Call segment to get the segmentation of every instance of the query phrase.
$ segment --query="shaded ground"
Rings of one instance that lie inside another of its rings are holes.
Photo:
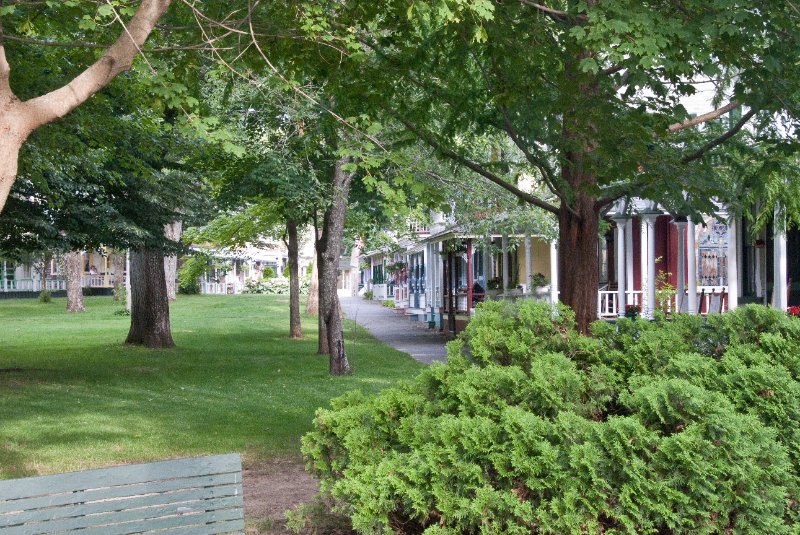
[[[364,327],[377,339],[398,350],[408,354],[417,361],[427,364],[437,361],[442,362],[446,361],[445,337],[436,330],[427,328],[426,323],[411,321],[393,309],[383,307],[379,301],[369,301],[359,297],[342,297],[340,301],[346,317]]]

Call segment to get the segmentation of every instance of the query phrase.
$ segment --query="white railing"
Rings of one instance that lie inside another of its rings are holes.
[[[18,278],[20,279],[11,280],[5,285],[0,284],[0,292],[7,291],[20,291],[39,292],[43,289],[50,291],[66,291],[66,279],[46,279],[44,282],[44,288],[40,278]],[[111,287],[114,283],[114,276],[94,275],[88,275],[81,278],[82,287]]]
[[[618,292],[609,290],[600,290],[598,293],[598,318],[613,318],[618,316]],[[641,306],[642,291],[634,291],[632,292],[626,291],[626,304],[630,303],[636,306]]]
[[[238,281],[224,283],[226,282],[206,282],[200,281],[200,294],[207,294],[221,295],[232,294],[241,294],[246,285]]]

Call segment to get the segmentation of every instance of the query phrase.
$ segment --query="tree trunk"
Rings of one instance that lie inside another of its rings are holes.
[[[26,138],[37,128],[64,116],[102,89],[119,74],[130,69],[133,61],[158,20],[168,8],[172,0],[142,0],[135,14],[127,23],[116,41],[108,47],[96,62],[79,74],[67,84],[44,95],[22,102],[11,92],[10,81],[11,70],[2,41],[0,39],[0,213],[16,178],[19,151]]]
[[[66,312],[81,312],[85,311],[83,299],[82,283],[83,261],[81,251],[73,251],[65,254],[63,262],[65,273],[67,297],[67,303]]]
[[[122,294],[122,291],[125,287],[125,271],[126,259],[124,251],[116,250],[113,252],[112,265],[112,269],[114,274],[113,301],[119,301]]]
[[[317,300],[318,324],[318,355],[329,355],[329,341],[327,331],[327,327],[324,315],[322,313],[322,295],[328,293],[324,286],[324,282],[320,274],[324,271],[325,258],[321,251],[320,245],[324,238],[321,237],[317,242],[317,256],[316,260],[317,280]]]
[[[319,293],[318,261],[317,256],[315,248],[315,256],[312,262],[312,270],[308,296],[306,306],[306,311],[309,316],[316,317],[319,313]]]
[[[178,260],[177,256],[173,255],[164,258],[164,267],[168,299],[173,302],[177,296],[177,264]],[[175,221],[175,222],[165,225],[164,234],[167,239],[174,242],[179,242],[181,237],[182,229],[182,221]]]
[[[562,202],[559,215],[559,261],[560,301],[572,308],[576,316],[577,328],[583,333],[587,333],[590,323],[597,319],[597,306],[599,277],[598,252],[598,227],[599,217],[594,207],[595,199],[579,194],[573,207],[575,213],[571,212]]]
[[[350,161],[349,157],[342,157],[336,163],[333,176],[332,186],[333,192],[332,201],[325,214],[321,241],[318,239],[318,249],[324,261],[320,263],[320,317],[324,319],[328,343],[329,356],[329,373],[336,376],[352,373],[346,356],[341,318],[341,311],[336,289],[337,285],[338,268],[347,202],[353,173],[343,170]]]
[[[166,286],[164,268],[164,256],[160,250],[145,248],[137,251],[130,251],[130,271],[132,307],[131,312],[131,325],[126,344],[143,345],[149,348],[166,348],[173,347],[174,343],[171,335],[169,317],[169,303]]]
[[[355,242],[351,252],[350,264],[351,272],[350,280],[351,296],[352,297],[358,296],[359,277],[360,273],[359,269],[360,263],[360,257],[363,245],[363,241],[359,238]]]
[[[583,49],[576,51],[573,59],[565,64],[566,76],[577,84],[578,90],[572,109],[566,110],[562,124],[561,139],[565,148],[561,169],[561,178],[570,188],[572,200],[569,206],[562,200],[559,209],[559,271],[560,300],[572,308],[575,313],[577,326],[581,333],[588,333],[589,325],[597,319],[597,309],[599,274],[598,250],[599,230],[599,210],[596,197],[591,192],[596,189],[597,177],[591,161],[596,144],[592,136],[595,130],[591,116],[587,116],[584,107],[591,107],[599,92],[597,79],[580,71],[580,61],[591,56],[589,51]]]
[[[302,334],[300,316],[300,295],[299,272],[299,248],[297,222],[293,220],[287,220],[286,224],[287,234],[288,264],[290,277],[290,338],[295,339],[302,339]]]

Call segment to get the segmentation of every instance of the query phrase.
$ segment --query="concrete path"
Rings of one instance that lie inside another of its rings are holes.
[[[346,297],[340,299],[345,316],[364,327],[376,338],[390,346],[409,355],[420,362],[429,364],[435,361],[446,362],[445,337],[437,331],[427,328],[427,324],[420,322],[413,322],[406,317],[391,309],[383,307],[379,301],[368,301],[358,297]]]

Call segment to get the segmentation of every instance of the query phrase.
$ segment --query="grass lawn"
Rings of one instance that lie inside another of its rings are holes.
[[[304,340],[288,340],[288,297],[282,296],[245,295],[239,296],[181,296],[171,307],[172,330],[177,348],[157,351],[123,346],[130,318],[113,314],[120,307],[108,297],[87,298],[84,314],[66,314],[64,298],[45,305],[35,300],[0,300],[0,479],[61,472],[124,462],[145,461],[179,456],[238,451],[250,462],[299,454],[299,437],[310,428],[315,409],[347,390],[377,391],[416,374],[423,365],[371,338],[364,330],[347,322],[345,335],[354,376],[343,378],[329,378],[327,358],[316,355],[316,319],[303,317]]]

